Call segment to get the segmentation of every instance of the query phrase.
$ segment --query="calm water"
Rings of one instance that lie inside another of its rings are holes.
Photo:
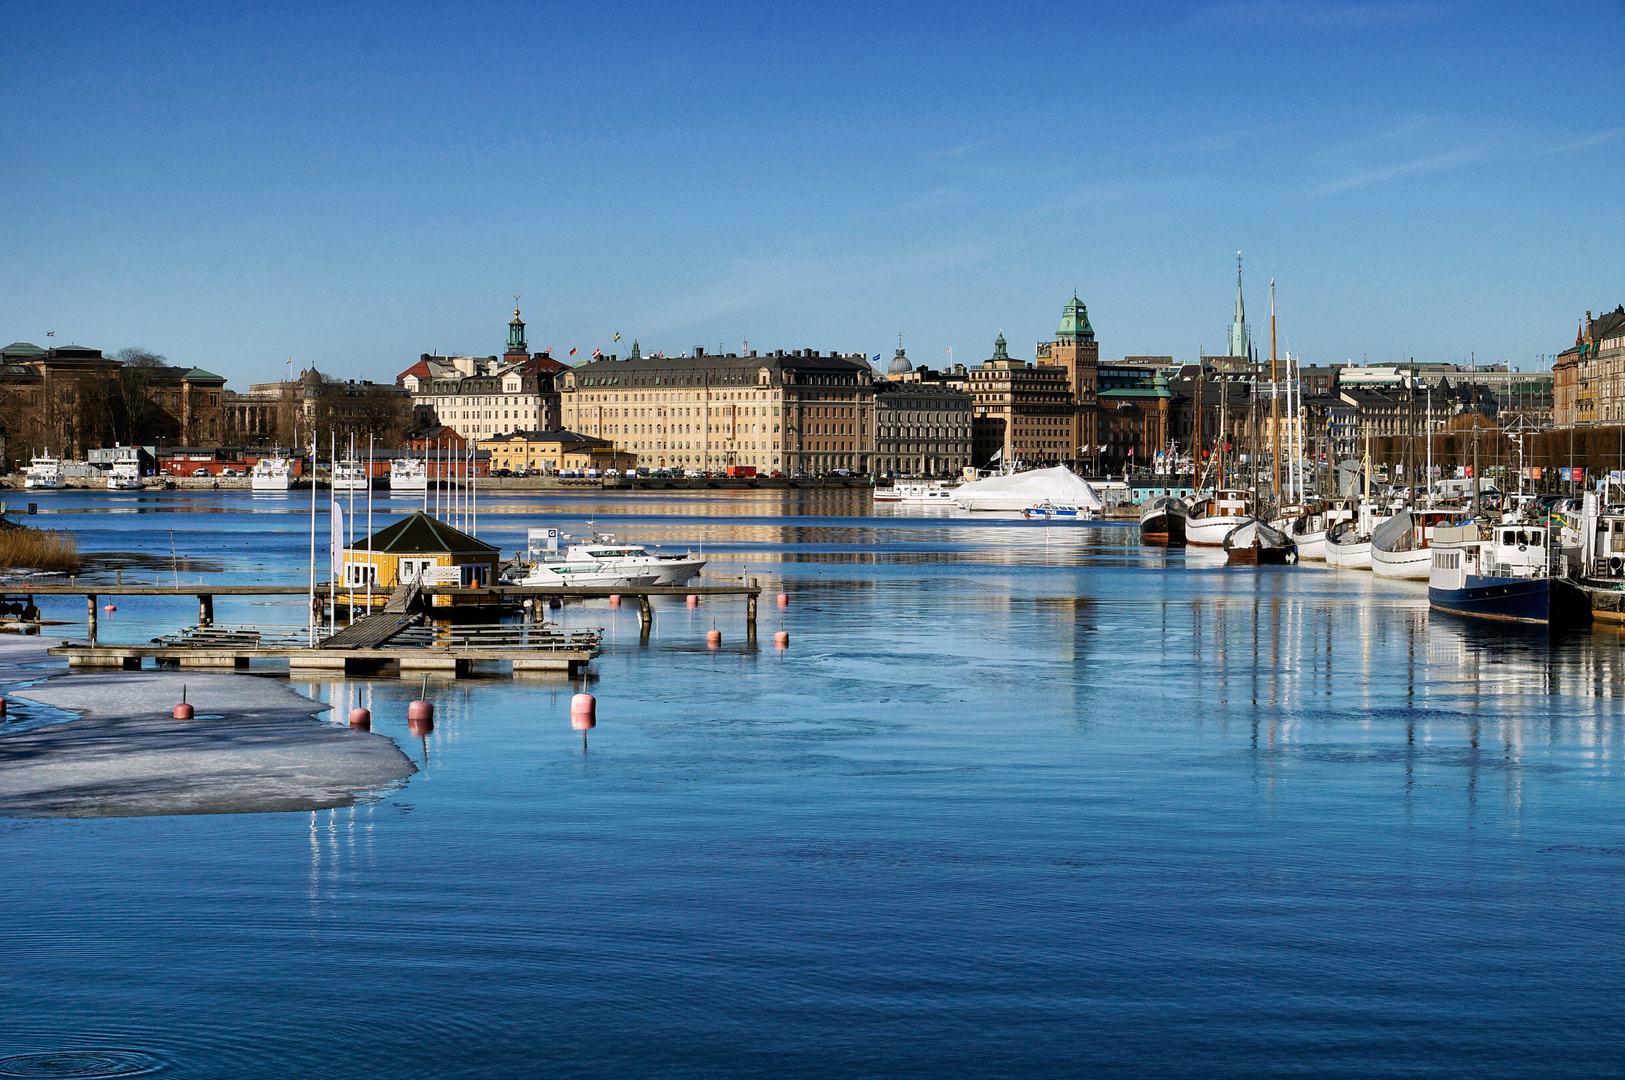
[[[564,621],[608,631],[591,680],[601,719],[586,751],[569,727],[567,682],[480,680],[431,686],[439,722],[427,741],[407,736],[403,705],[417,690],[386,678],[300,686],[325,701],[364,701],[422,771],[372,804],[317,814],[0,823],[0,1055],[61,1051],[63,1067],[153,1069],[167,1076],[1030,1076],[1621,1075],[1625,1056],[1625,663],[1618,634],[1509,638],[1427,615],[1422,588],[1308,567],[1229,571],[1215,554],[1144,552],[1133,529],[882,516],[857,496],[579,497],[483,499],[480,535],[512,550],[529,524],[586,522],[633,540],[704,543],[718,577],[747,571],[790,593],[788,653],[771,647],[782,615],[763,604],[760,649],[745,642],[742,604],[662,605],[650,641],[640,645],[635,607],[569,606]],[[293,502],[173,493],[160,497],[42,495],[43,524],[77,529],[83,545],[148,578],[303,579],[309,524]],[[102,635],[147,638],[195,616],[188,601],[123,601]],[[220,621],[302,621],[303,600],[219,603]],[[45,607],[80,623],[82,600]]]

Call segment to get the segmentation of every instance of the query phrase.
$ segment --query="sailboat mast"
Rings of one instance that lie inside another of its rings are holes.
[[[1280,504],[1281,486],[1280,451],[1280,410],[1279,391],[1280,387],[1277,365],[1277,352],[1275,282],[1272,276],[1270,283],[1271,389],[1272,468],[1273,476],[1273,494],[1277,508]]]
[[[1202,377],[1204,365],[1200,357],[1195,382],[1195,420],[1192,468],[1193,484],[1193,495],[1200,490],[1203,473],[1202,460],[1203,443],[1202,432],[1203,392],[1203,381]]]

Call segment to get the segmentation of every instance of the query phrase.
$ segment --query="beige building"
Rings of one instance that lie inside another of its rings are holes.
[[[568,470],[606,469],[626,470],[638,467],[637,454],[616,447],[609,441],[569,431],[520,431],[488,437],[477,442],[477,449],[489,455],[489,469],[554,474]]]
[[[524,324],[517,307],[510,325],[507,351],[501,356],[444,356],[423,353],[418,362],[398,375],[395,384],[411,394],[414,429],[446,426],[465,439],[475,440],[502,433],[556,430],[561,426],[555,377],[567,368],[545,353],[529,355]]]
[[[750,465],[765,473],[778,469],[789,475],[847,469],[860,473],[872,472],[874,455],[874,376],[864,354],[824,354],[811,350],[715,355],[696,348],[695,357],[644,357],[636,342],[627,361],[603,360],[566,371],[559,379],[563,428],[612,442],[616,448],[633,452],[643,466],[719,471],[731,465]]]
[[[1559,355],[1553,365],[1554,389],[1554,421],[1557,427],[1581,426],[1595,423],[1618,424],[1625,421],[1625,304],[1594,319],[1589,311],[1580,325],[1575,345]]]
[[[1089,448],[1107,440],[1100,437],[1101,430],[1097,407],[1099,350],[1085,305],[1075,296],[1063,307],[1063,316],[1054,341],[1038,344],[1035,356],[1036,365],[1061,367],[1065,372],[1067,383],[1073,399],[1074,417],[1066,441],[1070,449],[1061,459],[1071,459],[1082,448]]]
[[[1075,458],[1078,446],[1073,442],[1078,411],[1065,367],[1053,364],[1033,364],[1009,357],[1003,334],[996,339],[993,357],[966,373],[966,387],[972,402],[973,456],[977,466],[1015,461],[1058,462]]]
[[[889,367],[885,381],[876,384],[874,401],[876,434],[875,471],[877,475],[912,476],[955,476],[972,463],[972,411],[970,394],[950,384],[949,379],[963,380],[964,374],[945,376],[926,368],[915,369],[900,347]]]

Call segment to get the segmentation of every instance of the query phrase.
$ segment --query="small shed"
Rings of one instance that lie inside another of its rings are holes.
[[[444,585],[468,588],[493,584],[498,576],[501,550],[425,513],[418,511],[346,547],[344,558],[344,583],[348,586],[391,590],[401,583],[419,580],[426,585]],[[449,601],[445,596],[436,600]]]

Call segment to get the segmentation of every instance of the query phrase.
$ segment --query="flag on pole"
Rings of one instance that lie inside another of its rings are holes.
[[[618,343],[621,338],[621,334],[617,332],[614,335],[614,341]]]
[[[569,355],[573,356],[577,354],[577,348],[573,348],[569,351]]]
[[[594,360],[601,359],[602,356],[601,349],[595,349],[592,355]]]

